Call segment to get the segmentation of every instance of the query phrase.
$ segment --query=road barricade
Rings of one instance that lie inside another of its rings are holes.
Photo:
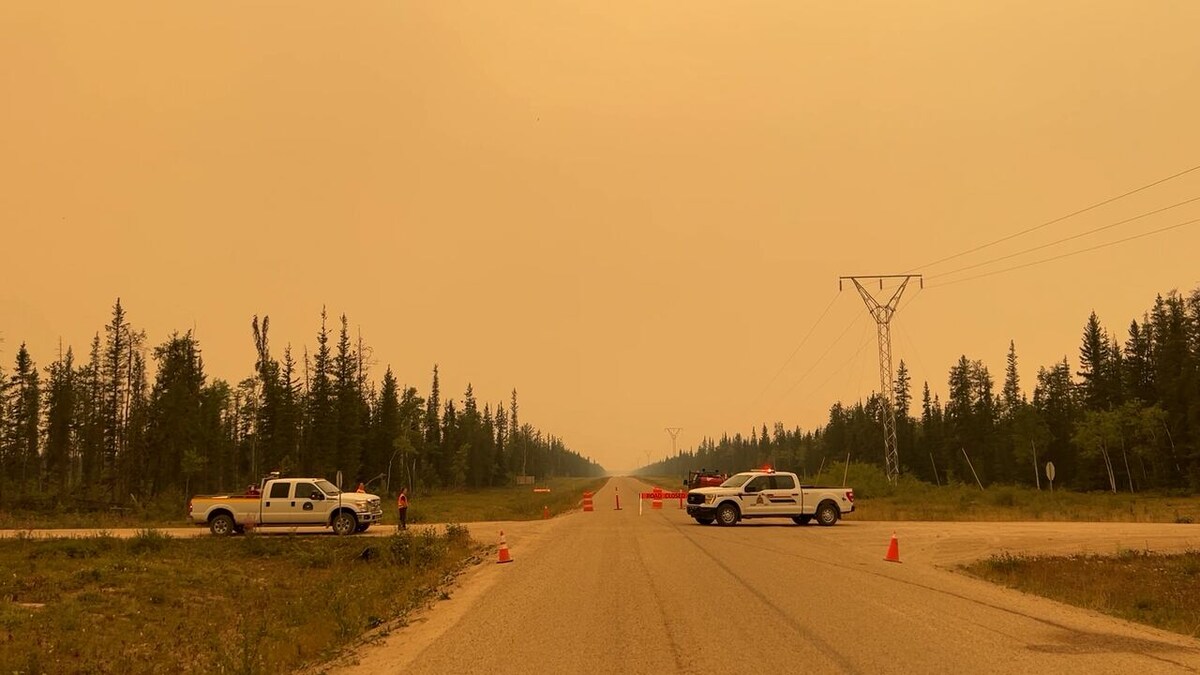
[[[655,487],[652,491],[639,493],[639,514],[642,512],[642,500],[651,500],[651,509],[662,510],[663,499],[676,499],[680,500],[680,508],[682,508],[683,500],[687,494],[686,492],[664,492],[661,487]]]
[[[582,504],[584,512],[590,512],[594,511],[593,500],[593,493],[589,491],[585,491],[583,494],[583,500]]]

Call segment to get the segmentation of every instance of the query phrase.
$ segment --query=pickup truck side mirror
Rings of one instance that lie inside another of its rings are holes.
[[[319,491],[313,491],[310,496],[310,499],[315,501],[324,500],[324,494]]]
[[[751,493],[760,491],[760,487],[756,485],[749,485],[744,488],[744,492]]]

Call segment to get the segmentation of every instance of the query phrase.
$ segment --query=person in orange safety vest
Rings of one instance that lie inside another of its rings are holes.
[[[398,529],[405,530],[407,529],[407,520],[408,500],[405,488],[401,488],[397,498],[398,520]]]
[[[361,481],[357,486],[356,491],[358,493],[365,493],[365,489],[364,485]]]

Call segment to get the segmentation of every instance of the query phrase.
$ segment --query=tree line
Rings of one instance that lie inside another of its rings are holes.
[[[1030,398],[1021,384],[1015,343],[1010,342],[1001,388],[982,361],[961,356],[948,372],[946,401],[942,402],[925,381],[917,404],[906,363],[900,362],[893,385],[897,422],[898,449],[902,472],[931,483],[1005,484],[1034,485],[1044,481],[1045,462],[1055,463],[1056,484],[1082,490],[1200,489],[1200,292],[1199,288],[1186,296],[1174,291],[1159,296],[1139,320],[1131,320],[1123,334],[1107,329],[1093,311],[1084,324],[1074,372],[1069,358],[1039,368]],[[723,468],[733,471],[766,465],[812,476],[829,463],[847,460],[884,465],[882,419],[887,403],[877,392],[863,402],[831,405],[828,422],[812,432],[777,424],[715,439],[706,437],[698,446],[647,468],[647,473],[682,473],[695,468]]]
[[[561,439],[522,422],[516,389],[507,400],[480,404],[469,384],[460,401],[442,395],[437,365],[426,397],[416,387],[401,385],[389,366],[377,383],[370,378],[369,348],[360,337],[352,341],[346,315],[341,315],[338,335],[331,335],[323,309],[314,353],[294,354],[290,345],[276,356],[269,341],[269,316],[250,321],[256,356],[252,375],[235,384],[207,377],[199,343],[191,331],[174,333],[149,350],[144,332],[133,328],[119,299],[113,305],[111,322],[93,337],[86,359],[77,360],[70,346],[41,372],[23,342],[9,374],[0,367],[0,504],[44,505],[48,499],[116,504],[204,492],[239,491],[271,471],[333,479],[339,470],[347,483],[368,482],[378,491],[387,483],[422,488],[475,488],[508,484],[517,476],[590,476],[604,473],[597,463],[569,449]]]

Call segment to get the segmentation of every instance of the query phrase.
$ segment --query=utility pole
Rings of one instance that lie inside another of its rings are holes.
[[[674,457],[676,453],[676,440],[678,435],[682,428],[678,427],[666,427],[665,429],[671,437],[672,443],[672,452],[671,457]]]
[[[881,276],[847,276],[839,277],[839,291],[842,290],[844,280],[852,281],[877,324],[880,382],[880,395],[884,403],[883,422],[885,449],[885,462],[888,479],[893,484],[897,481],[899,473],[893,381],[891,338],[890,333],[890,322],[896,311],[900,299],[909,282],[915,278],[923,286],[923,275],[883,275]],[[900,283],[891,297],[886,303],[880,303],[859,280],[878,280],[879,290],[883,290],[884,279],[901,279]]]

